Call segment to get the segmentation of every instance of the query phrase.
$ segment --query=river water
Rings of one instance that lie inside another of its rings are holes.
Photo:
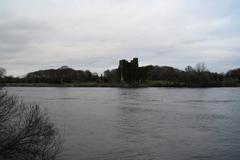
[[[61,155],[61,159],[70,160],[240,160],[240,88],[187,89],[161,88],[128,89],[114,88],[28,88],[20,87],[18,88],[8,88],[9,91],[18,95],[27,103],[36,103],[48,109],[50,117],[61,130],[65,129],[65,140],[63,153]]]

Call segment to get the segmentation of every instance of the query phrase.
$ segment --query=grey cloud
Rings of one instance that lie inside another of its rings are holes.
[[[226,71],[227,67],[221,67],[223,63],[230,68],[236,66],[239,50],[239,28],[240,24],[236,20],[240,18],[238,12],[239,5],[236,0],[221,0],[217,2],[205,0],[161,0],[157,1],[153,0],[126,0],[122,1],[116,0],[80,0],[76,1],[72,0],[49,0],[35,1],[31,2],[24,0],[20,2],[16,0],[11,5],[7,0],[4,10],[7,14],[2,14],[0,22],[0,63],[5,66],[10,73],[18,75],[38,69],[42,69],[50,67],[58,67],[66,64],[81,69],[89,69],[100,72],[107,68],[116,67],[119,59],[136,57],[140,57],[140,64],[147,64],[170,65],[183,68],[189,64],[193,65],[199,61],[206,61],[213,70],[220,71]],[[226,10],[218,10],[223,7]]]
[[[13,46],[11,47],[18,46],[16,47],[27,45],[30,43],[36,43],[46,39],[47,35],[48,34],[52,31],[50,27],[46,24],[45,23],[29,19],[30,18],[28,18],[27,18],[5,17],[1,16],[0,27],[0,40],[1,46],[5,45],[6,48],[9,45]]]

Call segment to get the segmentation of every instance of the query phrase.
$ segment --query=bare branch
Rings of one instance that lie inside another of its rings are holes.
[[[6,91],[0,91],[0,156],[4,157],[8,159],[29,160],[54,160],[60,152],[62,148],[63,141],[63,137],[58,130],[54,125],[49,119],[46,112],[43,112],[38,105],[31,105],[27,106],[18,98],[14,96],[10,96]]]

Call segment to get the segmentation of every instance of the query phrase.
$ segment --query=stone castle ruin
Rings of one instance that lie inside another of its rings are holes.
[[[119,61],[118,74],[120,81],[125,82],[139,82],[139,69],[138,58],[132,58],[134,59],[129,62],[128,61],[124,59]]]

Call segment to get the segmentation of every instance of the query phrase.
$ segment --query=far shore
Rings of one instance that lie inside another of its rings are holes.
[[[159,81],[158,81],[149,81],[145,83],[136,84],[118,83],[110,83],[92,82],[66,83],[60,84],[40,83],[8,83],[0,84],[0,86],[5,87],[102,87],[125,88],[141,88],[156,87],[160,87],[179,88],[205,88],[224,87],[240,87],[240,83],[236,84],[226,83],[221,83],[201,84],[187,84],[180,82]]]

